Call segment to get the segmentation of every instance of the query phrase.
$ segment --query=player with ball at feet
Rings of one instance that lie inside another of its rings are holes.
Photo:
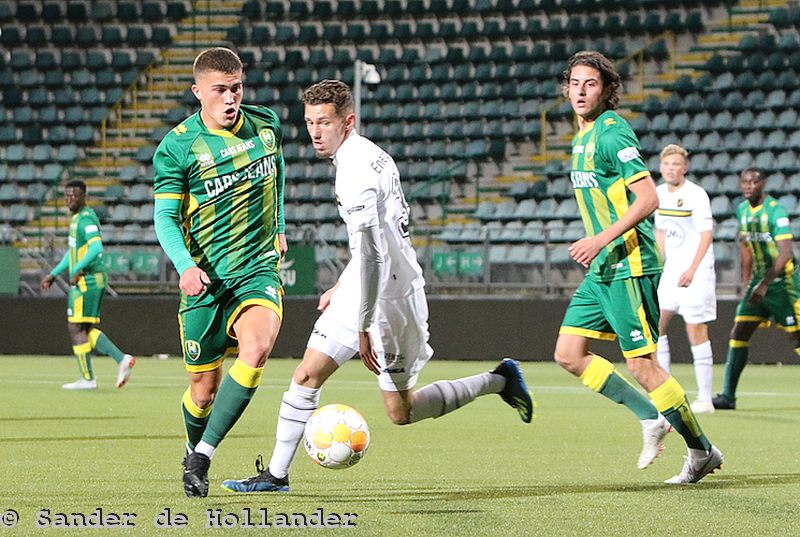
[[[283,396],[276,433],[276,443],[270,463],[255,476],[247,479],[225,481],[222,487],[239,492],[289,491],[288,472],[307,421],[318,405],[322,385],[340,366],[355,355],[359,355],[364,365],[377,376],[387,414],[394,424],[403,425],[441,416],[462,407],[482,394],[497,393],[518,412],[523,422],[531,422],[533,407],[531,398],[517,363],[506,358],[492,371],[461,379],[436,382],[415,391],[418,374],[434,352],[428,344],[428,310],[422,273],[410,240],[408,206],[402,191],[398,169],[392,157],[372,142],[355,131],[352,93],[344,82],[324,79],[304,92],[305,120],[317,157],[331,159],[336,168],[335,191],[339,212],[347,227],[352,257],[335,285],[320,297],[318,309],[322,312],[313,329],[302,361],[296,370],[289,388]]]

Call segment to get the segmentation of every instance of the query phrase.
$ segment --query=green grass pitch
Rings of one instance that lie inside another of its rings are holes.
[[[314,465],[300,448],[291,472],[291,494],[236,495],[220,488],[222,479],[251,476],[258,452],[269,460],[279,402],[297,360],[270,360],[261,387],[247,411],[217,452],[211,468],[209,498],[189,500],[182,495],[181,476],[183,435],[178,403],[187,383],[180,360],[140,359],[128,387],[114,389],[115,366],[109,358],[94,358],[99,387],[95,392],[65,392],[59,386],[78,377],[74,359],[63,357],[0,357],[0,523],[10,523],[8,508],[20,515],[14,528],[0,527],[0,535],[86,535],[92,531],[37,528],[38,512],[49,509],[51,524],[57,513],[135,513],[134,527],[94,530],[94,534],[219,535],[293,534],[305,531],[320,534],[411,536],[531,535],[620,536],[800,535],[800,367],[750,366],[744,371],[738,410],[701,416],[702,427],[725,454],[724,469],[695,486],[671,487],[661,482],[679,471],[686,448],[675,432],[668,436],[664,453],[651,467],[641,472],[634,467],[640,446],[640,426],[631,413],[587,389],[552,363],[523,363],[523,369],[538,402],[537,418],[527,426],[496,395],[487,396],[448,416],[405,427],[392,426],[385,416],[375,381],[359,361],[352,361],[334,376],[322,392],[322,403],[348,403],[362,412],[370,425],[373,440],[364,461],[345,471],[325,470]],[[277,513],[310,515],[320,508],[327,514],[356,513],[356,529],[290,529],[241,527],[248,510],[255,525],[264,509],[270,522]],[[490,370],[494,363],[434,361],[425,368],[419,384]],[[162,529],[153,519],[165,509],[185,515],[185,528]],[[674,372],[688,390],[695,386],[691,366],[677,365]],[[235,527],[206,528],[215,519]],[[714,383],[721,384],[722,366],[716,366]]]

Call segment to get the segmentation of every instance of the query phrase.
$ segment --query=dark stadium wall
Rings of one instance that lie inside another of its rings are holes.
[[[431,342],[437,359],[495,360],[503,356],[512,356],[522,360],[551,360],[558,329],[567,302],[529,299],[438,297],[429,299]],[[124,350],[141,357],[164,353],[175,355],[179,352],[177,313],[177,296],[127,296],[114,298],[106,296],[103,306],[101,328]],[[66,299],[0,297],[0,354],[69,354],[70,344],[66,329]],[[309,332],[317,316],[316,299],[288,297],[286,301],[283,327],[273,353],[275,357],[302,357]],[[795,363],[793,350],[784,334],[774,329],[758,330],[753,340],[750,360],[755,363]],[[718,303],[718,320],[709,326],[716,363],[724,363],[729,331],[736,305],[732,300]],[[691,356],[682,321],[676,317],[669,331],[673,362],[691,362]],[[592,349],[614,361],[622,361],[617,343],[597,342]]]

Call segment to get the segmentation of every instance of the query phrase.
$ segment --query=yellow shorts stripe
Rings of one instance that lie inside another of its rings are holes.
[[[765,317],[749,315],[743,315],[741,316],[735,316],[734,322],[760,322],[758,323],[764,322],[769,320]]]
[[[617,338],[616,334],[586,329],[577,327],[565,326],[561,326],[559,330],[559,334],[570,334],[593,339],[613,341]]]
[[[749,347],[749,341],[746,341],[730,339],[728,343],[730,348],[745,348]]]
[[[256,305],[259,306],[263,306],[275,312],[279,320],[282,320],[282,307],[266,299],[248,299],[243,302],[233,311],[226,324],[226,330],[228,335],[233,338],[237,338],[233,330],[233,325],[243,310],[248,307]]]
[[[220,368],[223,364],[224,360],[224,356],[223,356],[212,362],[207,364],[193,365],[185,363],[185,367],[188,372],[193,373],[198,373],[210,371]]]
[[[641,348],[630,350],[625,351],[625,350],[622,351],[623,357],[627,359],[636,358],[654,353],[657,349],[657,343],[653,343]]]
[[[237,359],[228,371],[228,373],[237,383],[246,388],[256,388],[260,383],[264,367],[255,368]]]

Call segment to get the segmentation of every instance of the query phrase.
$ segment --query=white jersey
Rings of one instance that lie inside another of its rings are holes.
[[[665,262],[664,272],[673,272],[682,273],[690,267],[699,246],[701,232],[713,230],[713,217],[711,213],[709,197],[703,188],[687,179],[677,190],[670,192],[667,183],[659,185],[657,189],[659,204],[655,218],[655,228],[664,232]],[[713,245],[710,245],[699,267],[713,267],[714,263]]]
[[[361,298],[360,260],[360,231],[371,226],[377,226],[379,233],[379,248],[382,260],[378,300],[404,297],[423,287],[425,283],[409,234],[409,208],[402,191],[399,172],[393,158],[371,141],[353,131],[341,145],[332,159],[336,168],[335,191],[339,212],[347,227],[351,258],[339,280],[341,285],[346,285],[349,291],[349,299],[358,304]]]

